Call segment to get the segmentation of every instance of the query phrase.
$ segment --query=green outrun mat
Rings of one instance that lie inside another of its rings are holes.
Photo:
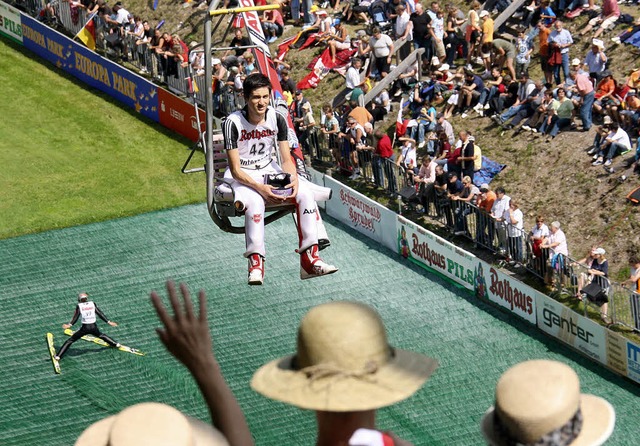
[[[263,287],[247,287],[243,236],[222,233],[209,219],[203,204],[0,241],[0,371],[0,445],[70,445],[87,425],[134,403],[151,400],[169,403],[193,416],[206,420],[209,414],[190,376],[161,346],[153,329],[159,325],[147,295],[152,288],[163,292],[166,278],[187,282],[192,290],[206,289],[214,347],[226,377],[244,409],[258,445],[314,445],[314,415],[264,398],[251,390],[248,384],[254,370],[265,362],[293,352],[298,321],[311,306],[330,300],[351,299],[365,302],[377,308],[386,323],[392,345],[428,354],[440,360],[440,367],[422,389],[410,399],[379,412],[378,426],[391,430],[418,445],[482,445],[478,424],[482,414],[492,402],[495,382],[503,371],[515,363],[532,358],[549,358],[568,363],[579,373],[584,391],[605,397],[617,408],[617,425],[609,445],[634,445],[640,437],[638,387],[592,363],[520,321],[475,299],[468,293],[419,268],[332,221],[327,222],[333,245],[322,255],[341,269],[336,275],[305,281],[300,281],[294,225],[288,217],[267,227],[266,281]],[[60,326],[70,320],[78,291],[87,291],[108,316],[121,324],[115,329],[102,324],[102,330],[121,342],[146,352],[143,358],[82,341],[76,342],[61,362],[62,374],[54,375],[45,340],[47,331],[54,333],[58,349],[65,337]]]

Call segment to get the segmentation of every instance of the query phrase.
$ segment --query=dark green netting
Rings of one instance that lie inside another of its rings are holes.
[[[198,418],[207,419],[207,411],[190,376],[165,351],[155,337],[156,318],[148,299],[150,289],[163,290],[165,278],[171,277],[207,291],[214,346],[226,377],[245,411],[258,445],[313,445],[315,424],[312,414],[267,400],[251,391],[248,384],[253,371],[268,360],[293,352],[298,321],[308,308],[330,299],[356,299],[377,307],[387,325],[392,345],[424,352],[440,359],[441,366],[422,390],[407,401],[379,412],[379,427],[392,430],[419,445],[481,445],[478,423],[482,414],[492,402],[495,382],[503,371],[515,363],[532,358],[550,358],[568,363],[578,371],[585,391],[608,398],[617,410],[618,422],[610,445],[635,445],[640,433],[637,418],[639,388],[539,333],[521,321],[475,299],[469,294],[331,221],[327,225],[334,245],[322,254],[341,268],[336,275],[300,282],[295,229],[288,217],[267,227],[266,285],[251,288],[246,285],[246,262],[241,256],[244,245],[242,236],[223,233],[209,219],[202,204],[96,224],[0,241],[0,342],[2,346],[0,392],[0,445],[70,445],[85,426],[132,403],[149,400],[167,402]],[[60,325],[70,319],[78,290],[87,290],[110,318],[121,323],[116,329],[102,324],[102,329],[124,344],[142,349],[148,356],[139,357],[81,341],[76,342],[61,363],[62,375],[54,376],[44,338],[46,331],[54,332],[58,348],[64,338]]]

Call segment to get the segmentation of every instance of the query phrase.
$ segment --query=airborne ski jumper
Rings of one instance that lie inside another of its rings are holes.
[[[81,328],[70,337],[62,346],[60,350],[54,358],[59,361],[63,356],[69,347],[76,341],[86,335],[92,335],[103,340],[112,347],[119,348],[121,345],[99,330],[96,324],[96,316],[100,318],[111,326],[116,327],[117,323],[109,320],[93,301],[89,301],[87,293],[82,292],[78,296],[78,302],[72,319],[69,324],[64,324],[61,326],[65,329],[71,328],[80,318],[82,324]]]

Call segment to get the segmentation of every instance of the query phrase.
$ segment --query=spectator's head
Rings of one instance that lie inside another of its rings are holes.
[[[557,93],[558,99],[564,99],[566,96],[566,92],[564,88],[563,87],[559,87],[557,90]]]
[[[415,13],[419,15],[423,13],[424,12],[424,8],[422,4],[420,2],[416,2],[415,5]]]
[[[498,199],[502,199],[506,193],[504,188],[500,186],[495,189],[496,196]]]
[[[509,202],[509,207],[514,210],[519,208],[517,201],[515,199],[511,198]]]
[[[105,418],[91,425],[85,429],[76,441],[75,446],[123,445],[142,444],[170,444],[176,446],[191,446],[195,444],[205,446],[221,446],[229,444],[222,434],[211,425],[185,415],[178,410],[165,404],[152,402],[146,402],[127,407],[116,415]]]
[[[145,20],[145,21],[142,22],[144,30],[147,31],[151,28],[150,27],[149,22]]]
[[[354,57],[351,63],[354,68],[359,69],[362,65],[362,60],[358,57]]]
[[[482,183],[479,189],[481,193],[481,194],[485,194],[490,191],[490,186],[486,183]]]
[[[298,329],[296,353],[266,364],[255,373],[251,381],[252,388],[264,396],[302,408],[321,412],[370,412],[406,399],[417,391],[437,368],[437,361],[424,355],[394,348],[389,345],[383,321],[374,309],[362,303],[347,301],[334,301],[313,307],[303,318]]]
[[[280,74],[282,79],[284,80],[288,80],[290,76],[290,73],[288,69],[285,68],[281,70]]]
[[[254,55],[249,51],[248,51],[243,54],[243,58],[246,64],[249,65],[253,64],[254,60]]]
[[[435,170],[437,175],[442,175],[444,172],[444,167],[442,165],[438,164],[437,163]]]
[[[304,98],[303,91],[299,89],[297,89],[295,93],[295,99],[298,101],[302,100]]]
[[[406,8],[404,4],[400,4],[395,8],[396,14],[401,15],[405,12]]]
[[[482,5],[481,5],[480,1],[476,0],[473,0],[471,3],[471,9],[476,10],[476,11],[480,9]]]
[[[511,76],[512,75],[506,74],[503,77],[503,82],[505,85],[509,85],[513,80]]]
[[[367,134],[371,134],[373,131],[373,126],[370,122],[366,122],[363,127],[365,131]]]
[[[491,68],[491,74],[494,79],[496,79],[500,77],[501,75],[501,71],[499,66],[495,65],[494,64]]]
[[[593,53],[599,53],[600,51],[604,51],[605,47],[604,48],[604,43],[602,40],[598,39],[593,39],[592,42],[592,46],[591,48]]]
[[[432,2],[430,7],[431,11],[436,12],[440,11],[441,10],[440,6],[438,2]]]
[[[445,118],[444,114],[443,113],[439,113],[436,115],[436,119],[438,123],[438,124],[442,124],[444,122]]]
[[[596,396],[580,393],[580,384],[578,376],[572,368],[560,362],[548,360],[533,360],[520,363],[512,367],[501,376],[496,385],[494,406],[490,407],[483,417],[481,423],[482,432],[489,445],[496,446],[511,444],[542,444],[594,446],[603,444],[612,433],[615,423],[615,410],[606,400]]]
[[[309,102],[305,102],[302,106],[302,108],[306,114],[307,113],[311,110],[311,104]]]
[[[450,172],[448,175],[448,179],[450,183],[454,183],[458,181],[458,174],[455,172]]]
[[[376,26],[372,28],[372,35],[377,39],[379,39],[381,36],[381,29],[377,26]]]
[[[246,77],[243,83],[243,91],[245,100],[248,104],[258,99],[255,96],[262,97],[263,93],[267,92],[269,97],[272,89],[271,83],[268,77],[260,73],[253,73]]]
[[[561,31],[563,28],[564,23],[560,20],[556,20],[554,23],[554,27],[557,31]]]
[[[537,215],[536,218],[536,225],[539,229],[544,223],[544,217],[541,215]]]
[[[554,221],[551,223],[550,230],[553,234],[554,233],[561,229],[559,228],[561,227],[560,222],[556,221]]]
[[[479,14],[479,18],[485,20],[488,18],[490,18],[490,15],[488,11],[486,10],[482,10]]]
[[[603,259],[606,253],[605,249],[601,247],[597,247],[597,248],[593,250],[593,254],[599,258]]]
[[[463,130],[459,132],[459,137],[462,142],[466,142],[469,137],[469,135],[467,131]]]
[[[528,72],[524,71],[523,71],[519,73],[519,79],[521,83],[525,83],[529,80],[529,76]]]
[[[427,154],[422,157],[422,164],[427,165],[431,162],[431,157]]]
[[[322,108],[323,112],[324,113],[330,117],[333,115],[333,109],[331,105],[329,104],[324,104]]]
[[[243,37],[243,33],[241,28],[235,28],[234,33],[235,38],[240,39]]]
[[[492,43],[486,42],[481,45],[481,53],[490,55],[492,48]]]
[[[333,27],[336,29],[340,29],[342,27],[342,23],[340,19],[335,19],[333,23]]]
[[[640,257],[634,256],[633,256],[629,258],[629,265],[636,269],[640,267]]]
[[[464,176],[462,180],[463,185],[466,187],[471,187],[472,183],[472,181],[470,176]]]

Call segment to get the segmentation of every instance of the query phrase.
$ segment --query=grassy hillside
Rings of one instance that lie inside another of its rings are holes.
[[[187,176],[180,173],[180,167],[186,158],[189,141],[175,135],[135,113],[122,108],[108,97],[83,85],[46,62],[39,62],[27,51],[0,38],[0,82],[3,86],[3,93],[0,97],[0,109],[4,111],[0,126],[0,163],[3,172],[0,181],[0,238],[93,222],[204,201],[205,197],[204,177],[200,175]]]

